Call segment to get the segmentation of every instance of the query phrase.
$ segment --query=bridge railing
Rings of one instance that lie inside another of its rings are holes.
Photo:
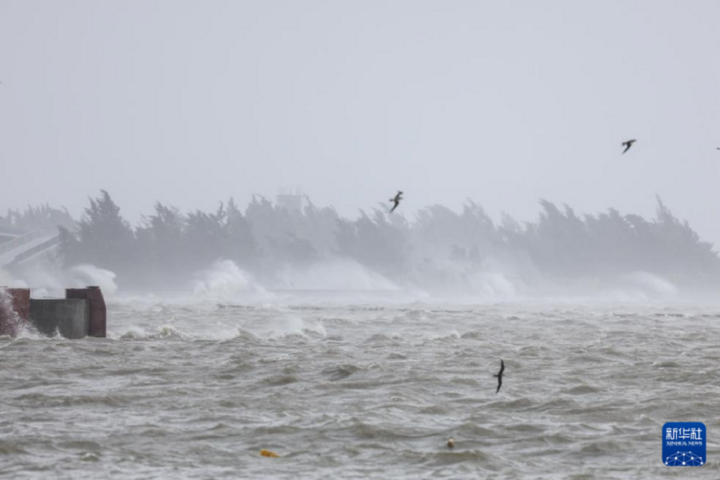
[[[15,238],[11,240],[0,245],[0,255],[2,255],[21,246],[39,238],[43,237],[48,235],[48,233],[40,230],[36,230]]]
[[[8,266],[13,266],[18,264],[31,257],[41,252],[49,249],[58,245],[60,241],[59,236],[56,236],[31,248],[16,256]]]

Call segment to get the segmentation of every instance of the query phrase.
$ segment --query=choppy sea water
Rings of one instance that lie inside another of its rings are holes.
[[[523,301],[497,303],[403,298],[391,295],[330,296],[277,294],[253,300],[219,301],[188,296],[166,299],[150,296],[109,300],[108,339],[72,340],[45,338],[26,330],[18,339],[0,338],[0,478],[107,478],[297,478],[324,479],[347,478],[649,479],[671,477],[720,479],[720,308],[687,304]],[[708,464],[695,468],[665,467],[661,461],[661,428],[667,421],[701,421],[708,427]],[[495,394],[500,358],[506,366],[502,390]],[[276,452],[281,458],[260,457],[261,448]],[[457,441],[453,450],[446,446],[450,436]]]

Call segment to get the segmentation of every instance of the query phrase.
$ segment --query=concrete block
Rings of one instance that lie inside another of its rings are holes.
[[[83,299],[30,299],[30,320],[39,331],[47,335],[53,335],[57,330],[64,337],[71,339],[79,339],[88,336],[90,321],[90,306],[88,301]]]
[[[66,298],[86,299],[89,303],[90,319],[90,323],[88,332],[88,336],[106,338],[106,320],[107,322],[106,306],[102,292],[100,288],[96,286],[88,286],[87,288],[81,289],[66,289]]]

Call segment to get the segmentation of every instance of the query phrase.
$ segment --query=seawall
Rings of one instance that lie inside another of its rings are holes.
[[[58,333],[64,337],[72,339],[79,339],[87,336],[105,338],[106,334],[106,324],[107,318],[105,301],[100,288],[94,286],[81,289],[66,289],[66,299],[32,299],[30,289],[13,289],[0,287],[0,335],[16,336],[23,327],[29,324],[42,333],[51,336]]]

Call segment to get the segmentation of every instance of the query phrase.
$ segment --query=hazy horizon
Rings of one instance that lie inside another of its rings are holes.
[[[650,217],[658,194],[679,218],[687,219],[704,239],[720,245],[720,150],[720,93],[720,64],[714,60],[720,39],[720,3],[705,1],[682,5],[669,1],[578,3],[410,2],[209,2],[34,2],[0,1],[0,127],[5,133],[0,152],[3,172],[13,172],[0,197],[0,211],[43,203],[67,207],[76,218],[101,188],[109,191],[133,224],[158,201],[181,208],[211,210],[231,196],[244,205],[257,193],[272,199],[281,187],[302,188],[318,206],[332,205],[346,218],[388,200],[398,188],[406,192],[401,211],[410,218],[421,207],[438,203],[457,210],[467,198],[478,202],[495,219],[503,212],[525,221],[537,218],[539,198],[570,205],[579,213],[598,213],[610,207]],[[631,137],[639,140],[624,156],[620,144]]]

